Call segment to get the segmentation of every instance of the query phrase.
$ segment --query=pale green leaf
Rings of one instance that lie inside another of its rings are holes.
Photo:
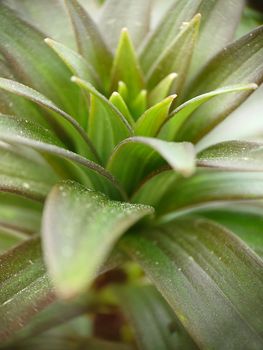
[[[71,297],[85,290],[91,283],[97,272],[108,256],[118,238],[131,226],[143,217],[152,213],[153,209],[150,207],[112,201],[105,196],[99,193],[88,189],[77,183],[71,182],[65,182],[54,187],[47,199],[44,211],[43,228],[42,226],[45,260],[50,274],[52,278],[58,294],[65,298]]]
[[[131,115],[127,105],[124,100],[122,96],[122,95],[117,92],[113,92],[109,100],[122,114],[126,119],[130,125],[131,126],[133,126],[134,125],[134,121]]]
[[[262,331],[263,321],[263,262],[248,246],[244,244],[230,232],[210,221],[199,219],[192,219],[188,217],[149,231],[134,233],[124,237],[121,244],[125,252],[134,258],[142,267],[173,309],[180,321],[200,348],[207,349],[213,349],[226,348],[234,350],[247,349],[260,350],[263,345]]]
[[[171,44],[179,33],[183,22],[189,21],[196,13],[201,0],[178,0],[170,7],[157,27],[149,36],[145,41],[140,53],[142,67],[145,73],[148,73],[151,68],[159,58],[160,54],[164,52]],[[171,73],[172,71],[168,72]]]
[[[147,97],[148,91],[145,89],[143,89],[137,96],[129,107],[133,117],[136,120],[144,113],[147,108]]]
[[[74,27],[79,50],[83,56],[91,65],[99,75],[105,89],[107,90],[109,81],[109,76],[112,63],[112,56],[104,41],[96,24],[80,4],[77,0],[66,0],[66,2],[72,21]]]
[[[194,112],[194,111],[214,97],[226,94],[239,92],[244,91],[255,90],[258,86],[255,84],[240,84],[238,85],[228,86],[221,88],[215,90],[201,95],[193,98],[187,101],[178,107],[170,113],[169,119],[162,129],[160,134],[161,138],[168,140],[175,140],[176,136],[180,129],[187,120]]]
[[[213,145],[202,151],[198,154],[198,164],[202,166],[215,168],[236,170],[245,171],[263,171],[263,144],[259,143],[252,142],[238,141],[228,141]]]
[[[191,60],[197,35],[198,33],[201,16],[198,14],[189,22],[184,24],[182,29],[179,35],[175,39],[171,41],[170,45],[160,54],[158,58],[153,64],[146,76],[147,86],[152,89],[163,79],[169,74],[173,72],[177,72],[178,76],[173,85],[172,90],[174,92],[179,93],[181,90],[185,81]]]
[[[127,191],[129,195],[143,178],[167,163],[172,167],[174,171],[180,173],[184,176],[189,176],[195,171],[195,152],[192,145],[188,143],[177,143],[167,142],[153,138],[141,137],[134,137],[125,140],[117,146],[108,163],[107,168],[114,175]]]
[[[122,114],[107,98],[100,93],[89,83],[74,76],[72,80],[91,95],[91,104],[88,129],[88,135],[98,151],[104,165],[106,162],[114,147],[125,138],[131,136],[132,132],[131,127],[124,116]]]
[[[115,56],[111,76],[111,91],[116,90],[118,86],[119,80],[125,83],[127,87],[128,91],[128,99],[126,102],[130,105],[144,87],[144,83],[142,74],[139,63],[137,59],[136,53],[129,35],[128,30],[124,28],[121,33],[121,34],[117,50]]]
[[[186,97],[188,99],[203,93],[229,85],[247,83],[255,83],[259,85],[263,80],[263,26],[261,26],[232,44],[225,48],[208,63],[194,81],[191,85],[190,89]],[[229,94],[215,98],[204,106],[200,107],[187,121],[182,128],[178,136],[178,140],[188,140],[194,142],[199,140],[219,123],[223,120],[234,110],[251,94],[252,90],[241,92],[238,94]]]
[[[127,27],[134,43],[137,47],[144,38],[147,33],[149,29],[150,22],[151,4],[150,0],[139,1],[121,0],[123,1],[115,0],[107,0],[102,10],[100,21],[100,28],[106,41],[113,51],[117,46],[118,42],[118,38],[122,29],[125,27]],[[114,19],[112,14],[114,13]]]
[[[178,73],[171,73],[160,82],[150,93],[148,99],[150,107],[151,106],[156,104],[160,102],[168,95],[173,84],[178,75],[176,74]]]
[[[146,111],[136,122],[134,127],[134,131],[135,135],[143,136],[152,137],[156,136],[165,122],[168,117],[170,108],[173,102],[177,95],[171,95]]]

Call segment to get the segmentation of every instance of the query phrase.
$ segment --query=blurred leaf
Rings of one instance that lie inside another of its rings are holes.
[[[117,92],[113,92],[110,98],[109,97],[109,102],[111,102],[121,113],[126,119],[128,122],[130,126],[132,126],[134,125],[134,121],[126,104],[122,96]]]
[[[160,23],[145,41],[140,53],[142,67],[145,73],[148,73],[149,71],[158,59],[161,53],[165,52],[169,46],[173,43],[174,39],[179,33],[183,22],[187,22],[195,15],[201,0],[178,0],[170,7]],[[173,72],[172,69],[169,73]]]
[[[121,288],[115,289],[123,305],[123,310],[132,324],[139,349],[144,350],[158,350],[162,349],[169,350],[198,349],[178,321],[172,310],[155,288],[151,286],[127,286]]]
[[[137,234],[132,233],[124,237],[121,244],[122,248],[140,264],[173,309],[181,322],[200,348],[211,349],[225,348],[236,349],[261,349],[263,345],[262,333],[263,319],[263,297],[262,293],[263,283],[263,262],[257,255],[231,233],[210,221],[199,219],[192,219],[188,217],[149,231]]]
[[[88,133],[90,138],[98,151],[104,165],[105,164],[114,147],[121,141],[131,135],[132,130],[128,122],[118,109],[104,96],[100,93],[89,83],[74,76],[72,80],[82,88],[90,93],[91,97],[91,105],[89,118]]]
[[[212,59],[204,68],[191,85],[190,90],[187,95],[188,99],[209,91],[225,86],[243,83],[253,83],[260,84],[263,80],[263,26],[257,28],[253,31],[227,47]],[[234,110],[250,95],[252,91],[249,91],[238,94],[221,96],[212,100],[204,106],[199,108],[186,122],[179,133],[178,140],[187,140],[195,142],[199,140],[213,128],[230,114]]]
[[[250,248],[263,258],[263,215],[247,211],[246,212],[246,208],[242,210],[242,208],[226,208],[222,209],[212,209],[203,211],[199,214],[209,219],[215,221],[229,229],[247,243]]]
[[[0,300],[0,337],[1,343],[9,338],[17,331],[30,321],[31,318],[54,300],[54,295],[46,274],[41,257],[41,250],[39,238],[33,238],[20,245],[13,250],[9,251],[0,257],[0,287],[1,291]]]
[[[117,50],[115,56],[111,76],[111,91],[116,90],[118,85],[118,82],[121,81],[125,83],[127,87],[128,91],[128,98],[127,102],[129,105],[140,92],[144,86],[143,78],[139,63],[131,40],[128,32],[126,28],[122,29],[120,38]]]
[[[58,180],[58,178],[52,170],[45,164],[39,163],[21,154],[13,148],[6,146],[0,144],[0,192],[9,192],[14,193],[36,200],[43,200],[51,188]],[[1,125],[3,122],[1,117],[0,124],[0,135],[1,133]]]
[[[122,0],[123,1],[115,0],[107,0],[105,4],[102,9],[100,20],[100,28],[106,41],[109,45],[112,50],[116,49],[118,42],[118,38],[122,29],[125,27],[127,27],[132,39],[136,46],[141,43],[147,33],[149,29],[151,8],[151,0],[138,1]],[[114,19],[111,17],[114,12]]]
[[[3,227],[0,223],[0,255],[1,255],[7,251],[28,238],[27,235],[9,228]]]
[[[209,167],[214,167],[224,169],[251,171],[263,171],[263,144],[251,142],[239,141],[228,141],[213,145],[202,151],[198,155],[198,164],[202,166]]]
[[[107,89],[109,81],[109,75],[112,63],[112,56],[104,41],[96,24],[80,4],[77,0],[66,0],[66,2],[72,21],[74,27],[79,50],[83,56],[91,65],[99,75],[105,89]]]
[[[146,76],[147,82],[148,87],[152,89],[164,78],[169,74],[173,72],[177,72],[178,76],[174,83],[172,88],[172,92],[179,93],[181,90],[186,78],[187,73],[191,60],[196,40],[198,33],[201,16],[198,13],[191,21],[184,24],[180,33],[170,44],[164,51],[160,51],[161,53],[158,58],[153,64]]]
[[[1,34],[0,41],[0,53],[8,63],[12,71],[16,76],[17,80],[35,89],[54,101],[59,106],[72,115],[78,120],[82,117],[83,112],[80,100],[79,90],[70,84],[69,80],[70,76],[69,70],[61,62],[55,53],[43,41],[45,37],[34,28],[18,18],[14,12],[4,5],[1,0],[0,7],[0,30]]]
[[[118,202],[111,201],[106,196],[88,189],[77,183],[71,182],[65,182],[54,187],[47,200],[44,211],[43,226],[42,228],[44,244],[44,253],[47,266],[56,288],[58,294],[64,298],[69,298],[85,290],[91,283],[96,273],[103,263],[109,254],[118,238],[131,226],[143,217],[152,213],[153,209],[149,207]]]
[[[112,175],[99,165],[85,158],[62,147],[60,141],[47,130],[28,121],[20,120],[7,116],[1,115],[0,122],[0,140],[16,145],[28,146],[42,153],[58,157],[69,160],[84,168],[86,175],[96,188],[100,188],[115,193],[116,197],[116,190],[122,192]],[[30,186],[27,188],[24,190],[30,190]]]
[[[158,84],[154,88],[150,93],[148,98],[150,107],[151,106],[154,105],[162,101],[168,95],[173,84],[178,75],[176,74],[178,73],[171,73],[166,77]]]
[[[137,121],[134,128],[134,132],[136,135],[152,137],[156,136],[165,121],[168,117],[170,108],[173,102],[177,95],[171,95],[146,111]]]
[[[154,175],[146,181],[141,186],[134,195],[132,199],[134,203],[141,203],[154,206],[159,214],[168,212],[167,219],[175,216],[189,211],[195,211],[201,208],[222,202],[231,202],[243,200],[263,199],[263,188],[262,184],[263,178],[263,173],[257,172],[251,172],[223,171],[212,169],[198,169],[196,173],[190,178],[182,178],[170,170],[163,171]]]
[[[236,29],[240,21],[245,2],[244,0],[206,0],[202,1],[198,10],[202,17],[199,36],[197,40],[195,49],[192,61],[192,65],[189,73],[191,78],[196,75],[208,61],[226,45],[233,40]]]
[[[131,193],[138,183],[144,177],[161,166],[167,163],[176,171],[184,176],[189,176],[195,171],[195,152],[193,146],[188,143],[172,143],[152,138],[140,137],[133,137],[125,140],[116,147],[108,163],[107,168],[119,181],[124,187],[128,193]]]
[[[7,91],[24,97],[56,113],[61,117],[67,121],[77,131],[77,135],[82,137],[89,149],[88,156],[89,158],[96,159],[97,154],[95,149],[87,135],[85,131],[75,119],[65,112],[59,108],[51,101],[43,95],[27,86],[14,81],[8,79],[0,78],[0,88]],[[45,116],[45,114],[42,115]]]
[[[238,85],[228,86],[221,88],[215,90],[201,95],[193,98],[187,101],[178,107],[173,111],[171,113],[168,120],[163,127],[160,133],[160,136],[165,139],[171,141],[176,139],[176,136],[179,130],[186,121],[190,118],[194,111],[214,97],[225,94],[237,92],[247,90],[253,90],[257,88],[257,84],[240,84]]]
[[[85,80],[90,82],[95,86],[99,84],[99,79],[96,73],[87,61],[81,55],[60,43],[53,40],[49,38],[46,38],[45,41],[48,46],[52,48],[68,67],[74,75],[76,75]]]

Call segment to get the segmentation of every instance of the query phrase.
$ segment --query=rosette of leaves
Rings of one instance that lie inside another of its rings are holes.
[[[196,146],[202,138],[240,106],[263,80],[263,27],[259,27],[236,41],[231,42],[242,13],[243,1],[207,0],[174,0],[157,26],[151,28],[151,0],[108,0],[101,6],[95,23],[93,9],[89,14],[76,0],[66,1],[67,16],[58,1],[7,1],[12,8],[0,2],[0,190],[0,248],[0,340],[4,348],[83,349],[263,349],[263,271],[262,266],[263,244],[263,144],[235,140],[213,145],[199,152]],[[55,33],[50,39],[38,29],[42,26],[44,32]],[[74,30],[75,41],[70,33],[71,23]],[[75,327],[68,328],[71,319]]]

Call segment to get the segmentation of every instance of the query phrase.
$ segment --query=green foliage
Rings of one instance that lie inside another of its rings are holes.
[[[49,0],[38,5],[33,1],[0,1],[0,306],[0,349],[113,349],[128,350],[203,349],[260,350],[263,346],[263,301],[262,297],[263,265],[263,143],[234,140],[216,144],[199,151],[195,144],[245,101],[263,81],[263,27],[259,26],[232,43],[245,3],[235,0],[174,0],[157,25],[152,27],[151,13],[156,2],[150,0],[64,1],[55,5]]]

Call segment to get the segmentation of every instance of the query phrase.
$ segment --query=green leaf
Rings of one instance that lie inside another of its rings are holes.
[[[172,143],[152,138],[140,137],[134,137],[125,140],[117,146],[108,163],[107,168],[116,177],[129,194],[144,177],[167,162],[176,172],[180,173],[184,176],[189,176],[195,171],[195,152],[193,146],[188,143]]]
[[[34,90],[29,87],[14,81],[8,79],[0,78],[0,88],[4,90],[26,98],[56,113],[61,117],[71,124],[71,125],[78,133],[82,137],[89,149],[88,156],[92,158],[92,159],[97,158],[97,154],[95,149],[87,135],[85,131],[75,119],[65,112],[59,108],[51,101],[37,91]]]
[[[126,287],[116,288],[116,292],[120,299],[123,306],[123,310],[132,324],[139,349],[144,350],[158,350],[163,349],[167,350],[182,349],[198,349],[180,324],[169,306],[153,286],[129,286]]]
[[[89,81],[94,85],[99,85],[99,79],[95,71],[85,59],[81,55],[60,43],[53,40],[49,38],[46,38],[45,41],[48,46],[52,48],[68,67],[73,74],[78,76],[83,79]]]
[[[191,78],[198,73],[205,64],[227,44],[233,40],[236,29],[240,21],[245,1],[241,0],[217,0],[213,1],[209,0],[202,1],[198,10],[202,17],[199,36],[197,40],[190,71]]]
[[[52,170],[45,164],[33,160],[22,154],[16,149],[4,144],[0,144],[0,192],[9,192],[18,194],[36,200],[43,200],[51,188],[58,180],[58,178]],[[0,125],[3,123],[2,118],[1,117]]]
[[[228,86],[221,88],[215,90],[201,95],[193,98],[187,101],[178,107],[173,111],[171,113],[168,120],[163,127],[160,134],[160,137],[171,141],[176,139],[176,136],[183,125],[191,116],[198,108],[213,98],[221,95],[243,91],[250,90],[255,90],[258,86],[255,84],[240,84],[238,85]]]
[[[35,233],[40,232],[40,226],[42,205],[35,202],[22,197],[17,196],[13,194],[5,193],[0,193],[0,225],[9,229],[29,235]]]
[[[126,104],[122,96],[117,92],[113,92],[110,98],[109,97],[109,102],[111,102],[122,114],[126,119],[130,125],[131,126],[135,125],[134,124],[134,121]]]
[[[118,42],[118,38],[122,29],[126,26],[131,34],[132,39],[136,46],[141,43],[147,33],[149,29],[150,21],[150,15],[151,1],[147,0],[142,1],[118,0],[108,0],[103,7],[100,19],[100,28],[106,41],[110,47],[114,50],[117,46]],[[114,21],[112,15],[114,12]]]
[[[44,211],[43,227],[42,227],[44,246],[44,253],[47,266],[57,291],[60,296],[66,298],[72,297],[86,289],[92,281],[96,273],[106,259],[118,238],[131,226],[143,217],[152,213],[153,209],[149,207],[111,201],[106,196],[88,189],[77,183],[71,182],[65,182],[54,187],[47,199]]]
[[[40,238],[33,238],[20,245],[13,250],[9,251],[0,257],[0,287],[1,291],[0,300],[0,337],[1,343],[9,338],[17,331],[30,321],[31,318],[54,300],[54,294],[47,277],[41,256]]]
[[[243,83],[255,83],[259,85],[263,80],[263,26],[261,26],[224,49],[209,62],[204,68],[191,85],[191,87],[186,97],[188,99],[209,91],[225,86]],[[199,140],[213,128],[230,114],[234,110],[253,92],[250,90],[238,94],[221,96],[212,100],[192,114],[191,118],[189,118],[181,130],[178,136],[178,140],[187,140],[195,142]]]
[[[195,210],[198,208],[218,202],[263,199],[263,172],[244,172],[230,171],[232,172],[209,169],[199,169],[195,175],[187,179],[176,179],[165,192],[158,206],[161,212],[166,212]]]
[[[171,95],[146,111],[137,121],[134,127],[134,131],[135,135],[153,137],[157,135],[160,129],[168,117],[170,108],[173,102],[177,95]]]
[[[80,110],[80,97],[79,90],[70,84],[70,73],[66,66],[62,64],[57,56],[43,41],[45,36],[31,26],[17,17],[16,13],[4,5],[1,0],[0,9],[0,30],[1,34],[0,41],[0,53],[8,65],[18,81],[35,89],[54,101],[55,103],[77,119],[83,116],[83,110]]]
[[[0,256],[8,250],[14,247],[20,243],[28,238],[28,236],[12,229],[4,227],[0,224]]]
[[[49,132],[50,131],[28,121],[20,120],[7,116],[1,115],[0,122],[0,140],[6,142],[16,145],[28,146],[42,153],[47,154],[68,160],[81,166],[85,169],[86,175],[96,188],[107,191],[108,190],[116,194],[116,189],[118,188],[117,193],[120,191],[124,197],[125,195],[111,174],[106,171],[103,167],[85,158],[62,147],[60,141]]]
[[[213,145],[202,151],[198,155],[198,164],[202,166],[209,167],[214,167],[224,169],[252,171],[263,171],[263,144],[259,143],[239,141],[228,141]]]
[[[121,244],[122,248],[139,263],[173,309],[180,321],[200,348],[209,349],[229,348],[234,350],[245,349],[261,349],[263,345],[262,331],[263,321],[263,297],[262,293],[263,283],[263,261],[230,232],[210,221],[199,219],[192,219],[188,217],[158,228],[138,234],[133,233],[124,237]]]
[[[257,213],[249,212],[250,208],[235,208],[214,209],[203,211],[199,214],[211,220],[213,220],[224,226],[230,230],[242,239],[253,250],[263,259],[263,233],[262,229],[263,225],[263,221],[262,208],[261,210],[261,214]]]
[[[152,106],[160,102],[168,95],[173,84],[178,75],[176,74],[178,73],[171,73],[160,82],[150,93],[148,98],[149,102],[149,105]]]
[[[132,134],[132,130],[128,122],[118,109],[104,96],[100,93],[89,83],[76,77],[72,77],[72,81],[91,94],[91,104],[88,129],[89,136],[98,151],[103,163],[105,163],[114,148],[118,143]]]
[[[178,93],[180,92],[185,81],[187,72],[188,71],[192,56],[196,39],[198,33],[201,16],[198,14],[189,22],[184,24],[181,32],[170,44],[163,52],[160,51],[161,53],[150,69],[147,73],[146,78],[147,82],[147,86],[152,89],[164,78],[169,74],[173,72],[177,72],[178,76],[173,85],[172,91]]]
[[[122,29],[122,30],[117,50],[115,56],[111,76],[111,91],[116,90],[118,86],[119,80],[125,83],[127,87],[128,91],[128,99],[127,103],[131,104],[143,88],[144,84],[143,78],[139,63],[137,59],[135,51],[127,29],[127,28]]]
[[[141,49],[140,55],[142,67],[145,73],[148,73],[151,68],[155,63],[158,59],[161,53],[165,52],[174,40],[174,39],[178,34],[181,28],[183,22],[187,22],[195,15],[201,0],[179,0],[172,4],[172,5],[164,16],[162,20],[152,33],[149,36]]]
[[[134,100],[129,107],[130,110],[134,119],[136,120],[144,113],[147,108],[147,93],[148,93],[146,89],[143,89],[137,96]]]
[[[181,178],[171,170],[162,171],[157,174],[155,174],[142,184],[132,198],[132,202],[154,206],[159,213],[170,213],[162,220],[170,219],[189,211],[195,211],[201,208],[222,202],[230,202],[263,199],[263,185],[262,187],[263,175],[261,172],[251,172],[223,171],[212,169],[198,169],[196,173],[190,178]]]
[[[79,50],[82,55],[86,59],[99,75],[105,89],[107,89],[109,81],[109,75],[112,63],[112,56],[104,41],[96,24],[84,9],[78,2],[77,0],[65,0],[71,17],[75,32]]]

